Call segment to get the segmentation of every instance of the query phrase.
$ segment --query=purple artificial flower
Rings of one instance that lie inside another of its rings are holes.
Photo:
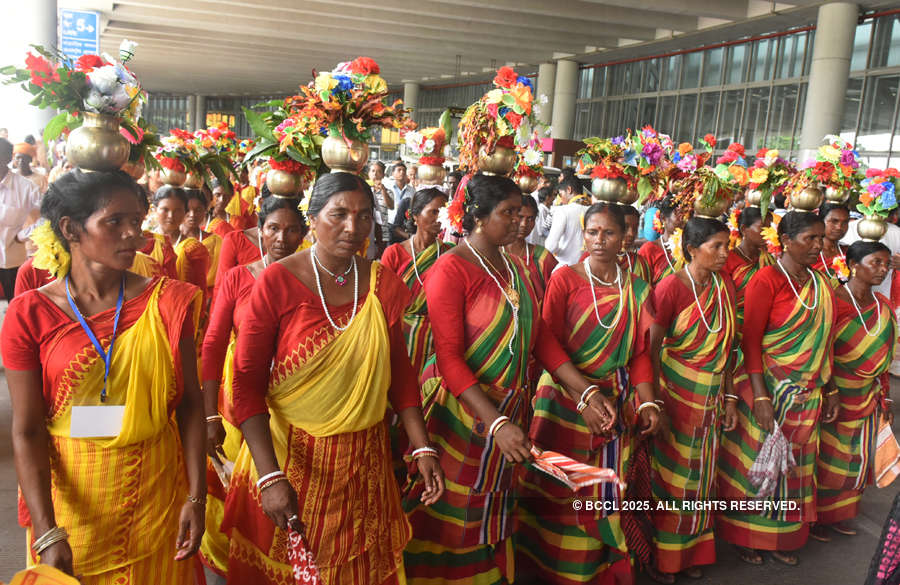
[[[859,164],[854,155],[853,151],[847,150],[843,150],[841,154],[840,161],[841,164],[852,168],[858,168]]]
[[[679,169],[685,172],[690,173],[694,172],[697,168],[697,159],[695,155],[691,154],[687,155],[678,162],[677,165]]]
[[[617,145],[618,146],[623,144],[624,142],[624,137],[622,136],[618,136],[614,138],[611,141],[613,145]]]
[[[650,164],[654,166],[658,164],[663,155],[663,148],[657,143],[648,143],[643,146],[642,155],[648,160]]]
[[[869,194],[873,197],[877,197],[885,191],[885,187],[883,183],[871,183],[868,187]]]

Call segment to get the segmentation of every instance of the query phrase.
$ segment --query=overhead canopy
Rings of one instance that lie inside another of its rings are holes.
[[[525,72],[536,70],[537,64],[568,56],[580,62],[599,62],[662,51],[676,46],[684,48],[814,22],[819,0],[792,0],[788,3],[753,0],[556,0],[376,0],[72,0],[59,0],[59,6],[99,10],[102,15],[101,48],[114,54],[122,37],[141,43],[133,67],[149,90],[210,95],[285,93],[311,78],[312,69],[329,70],[337,63],[365,54],[381,63],[383,76],[394,86],[408,81],[435,85],[459,78],[479,79],[503,64],[516,64]],[[862,2],[863,8],[874,8],[886,2]]]

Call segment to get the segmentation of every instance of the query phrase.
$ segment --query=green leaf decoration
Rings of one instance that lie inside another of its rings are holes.
[[[246,119],[249,125],[256,135],[261,138],[265,138],[274,142],[275,142],[275,139],[271,129],[268,126],[260,113],[254,111],[246,107],[242,107]]]

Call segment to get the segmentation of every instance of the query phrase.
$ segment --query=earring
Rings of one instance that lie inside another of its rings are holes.
[[[854,267],[851,271],[851,277],[855,278],[856,277],[857,269]]]
[[[483,231],[482,225],[479,223],[475,231],[477,232],[475,233],[481,234]]]

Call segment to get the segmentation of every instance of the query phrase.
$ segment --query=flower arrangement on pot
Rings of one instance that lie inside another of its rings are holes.
[[[625,198],[627,190],[627,175],[623,161],[625,156],[625,139],[622,135],[611,139],[591,137],[584,139],[585,147],[577,152],[578,162],[578,168],[581,173],[589,173],[591,180],[591,190],[595,198],[601,201],[615,203]]]
[[[543,164],[544,156],[537,139],[533,139],[527,147],[516,147],[517,157],[513,173],[513,178],[524,194],[528,194],[535,191],[543,175]]]
[[[135,127],[128,129],[121,127],[119,132],[130,144],[129,160],[123,165],[122,169],[136,180],[140,178],[146,170],[161,170],[161,166],[155,157],[154,152],[162,145],[156,128],[148,123],[144,118],[139,118]]]
[[[493,81],[494,88],[468,107],[460,123],[458,141],[461,168],[471,172],[480,171],[492,174],[507,175],[516,163],[515,145],[525,146],[530,139],[534,124],[532,118],[534,99],[534,87],[530,78],[516,74],[512,68],[503,66],[499,69]]]
[[[692,206],[696,217],[718,219],[723,215],[730,205],[737,188],[739,181],[730,174],[730,166],[718,171],[708,166],[700,166],[691,175],[682,181],[682,189],[675,197],[676,202],[682,207]]]
[[[825,200],[836,203],[844,203],[848,201],[852,192],[858,191],[864,175],[860,165],[859,154],[850,144],[838,136],[830,135],[826,137],[827,143],[818,148],[815,160],[807,161],[804,165],[818,181],[821,187],[825,189]]]
[[[793,171],[790,164],[779,156],[779,150],[762,148],[756,154],[756,159],[750,171],[746,201],[747,206],[760,208],[762,216],[766,216],[769,208],[772,204],[774,197],[786,183]]]
[[[877,241],[885,234],[887,229],[886,220],[891,211],[898,206],[897,193],[900,183],[900,172],[894,168],[890,168],[883,170],[870,168],[866,172],[866,177],[861,183],[859,202],[855,208],[865,217],[857,223],[858,233],[863,240]]]
[[[188,184],[193,188],[198,188],[202,182],[207,179],[210,172],[222,185],[230,182],[234,173],[234,164],[233,160],[237,155],[237,146],[236,135],[230,128],[226,122],[221,122],[215,126],[195,131],[193,135],[194,148],[197,154],[197,160],[196,169],[191,170],[192,176],[188,178]]]
[[[147,96],[137,79],[124,64],[132,57],[137,44],[124,39],[120,47],[121,63],[107,54],[86,54],[73,61],[64,55],[37,45],[31,45],[38,54],[28,53],[24,69],[13,66],[0,68],[0,75],[6,76],[5,84],[17,84],[36,97],[29,103],[42,109],[49,108],[61,111],[45,125],[43,139],[49,143],[68,129],[67,157],[74,165],[89,170],[116,170],[128,161],[129,142],[118,133],[120,125],[136,135],[142,105]]]
[[[183,186],[187,178],[187,173],[198,170],[199,159],[193,134],[178,128],[173,128],[168,136],[163,137],[161,141],[162,145],[155,151],[154,155],[162,168],[161,178],[164,183],[175,186]]]
[[[670,164],[668,153],[672,152],[674,148],[671,138],[654,130],[651,125],[647,125],[638,133],[629,133],[625,143],[628,147],[625,152],[625,171],[629,178],[629,190],[636,192],[637,196],[629,197],[627,203],[632,203],[636,200],[642,203],[650,196],[660,197],[664,195],[664,184],[660,179],[664,174],[659,171]]]
[[[428,127],[418,130],[409,130],[403,133],[403,137],[407,154],[415,156],[418,164],[418,180],[425,185],[436,185],[442,183],[445,173],[443,166],[446,159],[444,155],[448,140],[452,130],[450,122],[450,112],[447,110],[442,113],[437,127]]]

